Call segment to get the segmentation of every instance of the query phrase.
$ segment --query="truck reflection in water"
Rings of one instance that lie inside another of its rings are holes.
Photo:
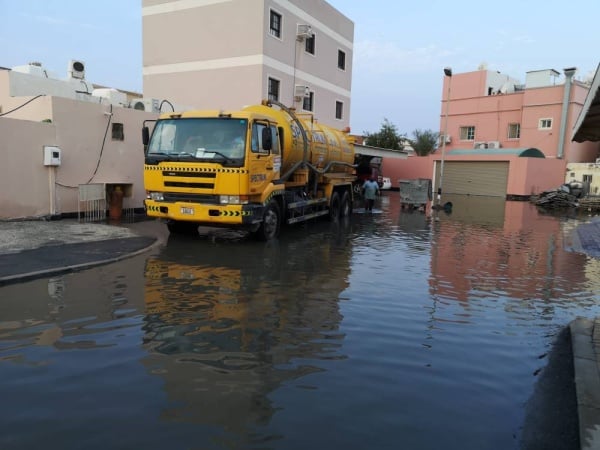
[[[324,361],[345,358],[340,349],[344,335],[338,331],[342,316],[339,310],[340,295],[348,285],[350,249],[342,231],[332,225],[326,231],[308,234],[302,228],[290,233],[286,240],[266,243],[239,241],[210,242],[202,239],[170,238],[162,253],[147,260],[145,295],[146,310],[144,338],[149,355],[143,361],[150,371],[164,379],[166,392],[172,404],[162,414],[164,419],[223,426],[238,433],[250,426],[268,423],[275,410],[268,396],[283,383],[323,370]],[[300,383],[310,389],[310,380],[306,379]]]

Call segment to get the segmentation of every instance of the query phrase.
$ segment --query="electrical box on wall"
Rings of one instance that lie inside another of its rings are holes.
[[[61,150],[59,147],[51,146],[44,146],[44,166],[61,166]]]

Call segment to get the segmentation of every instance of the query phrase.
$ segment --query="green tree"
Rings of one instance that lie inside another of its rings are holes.
[[[439,133],[428,129],[427,130],[415,129],[412,134],[411,145],[418,156],[426,156],[433,152],[437,147],[438,142],[439,138]]]
[[[379,132],[373,133],[364,132],[365,138],[365,144],[370,146],[395,150],[402,150],[403,148],[402,140],[404,136],[398,133],[397,127],[385,118]]]

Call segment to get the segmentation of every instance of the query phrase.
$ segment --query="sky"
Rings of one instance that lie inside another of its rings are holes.
[[[526,71],[556,68],[561,74],[564,68],[577,67],[576,79],[592,77],[600,61],[600,36],[597,32],[597,19],[600,15],[600,0],[582,0],[572,3],[561,0],[505,0],[498,2],[484,2],[476,0],[418,0],[409,2],[396,0],[327,0],[330,4],[354,22],[354,52],[350,123],[353,134],[378,132],[385,118],[394,124],[399,132],[410,137],[415,129],[439,131],[440,123],[443,67],[451,67],[454,74],[476,70],[481,64],[524,82]],[[47,69],[65,77],[70,59],[85,61],[86,79],[93,83],[142,93],[141,0],[0,0],[0,66],[9,68],[38,60]]]

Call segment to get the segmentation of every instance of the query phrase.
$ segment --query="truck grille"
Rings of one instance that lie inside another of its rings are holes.
[[[184,193],[164,193],[164,201],[169,202],[188,202],[210,204],[219,204],[218,197],[213,195],[188,194]]]
[[[165,181],[164,184],[165,187],[171,187],[188,188],[211,189],[215,188],[214,187],[214,183],[195,183],[183,182]]]
[[[216,177],[216,173],[204,172],[176,171],[178,170],[164,170],[162,173],[165,178],[164,185],[166,187],[188,188],[205,189],[214,189],[214,181]],[[184,181],[180,181],[181,178],[185,178],[189,179],[192,178],[195,180]],[[175,181],[171,179],[178,178],[179,180]]]

